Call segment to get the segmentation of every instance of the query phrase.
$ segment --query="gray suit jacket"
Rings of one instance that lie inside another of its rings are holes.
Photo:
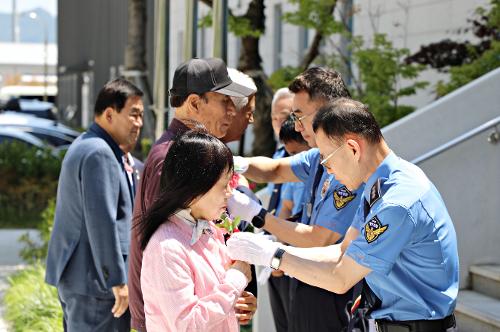
[[[54,224],[49,244],[47,261],[46,282],[57,287],[64,287],[76,293],[96,297],[113,298],[111,287],[127,283],[127,265],[125,261],[129,250],[133,195],[125,173],[118,146],[104,130],[94,123],[87,132],[78,137],[70,147],[64,159],[59,180]]]

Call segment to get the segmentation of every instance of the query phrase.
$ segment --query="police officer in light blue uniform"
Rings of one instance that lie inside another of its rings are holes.
[[[358,214],[358,219],[354,227],[358,227],[361,235],[352,242],[345,253],[359,264],[370,268],[373,272],[366,276],[366,282],[382,304],[371,313],[371,317],[378,320],[399,321],[440,319],[452,315],[458,291],[458,262],[456,236],[452,222],[441,197],[436,188],[418,167],[398,157],[391,152],[368,180],[363,195],[363,203]]]
[[[249,159],[249,168],[245,174],[248,178],[257,182],[286,182],[301,181],[305,183],[303,208],[299,225],[276,218],[251,202],[238,201],[238,196],[234,195],[227,205],[232,214],[244,216],[250,221],[255,216],[263,222],[252,223],[257,227],[261,227],[286,243],[300,247],[328,246],[342,240],[353,219],[360,201],[362,188],[353,191],[338,182],[333,175],[327,174],[320,162],[321,157],[316,145],[314,132],[312,126],[312,120],[320,107],[340,97],[346,97],[350,95],[345,87],[340,74],[330,69],[315,67],[307,70],[294,79],[289,88],[295,95],[293,99],[293,110],[291,116],[295,123],[295,128],[313,149],[288,158],[276,160],[265,159],[261,157]],[[351,295],[340,295],[300,282],[296,282],[291,285],[291,298],[292,298],[287,332],[323,332],[340,331],[346,326],[348,317],[345,313],[346,302],[351,299]]]
[[[304,184],[303,207],[300,222],[305,225],[320,226],[340,236],[335,242],[341,241],[352,222],[363,191],[363,186],[352,193],[346,187],[338,182],[333,175],[328,174],[320,163],[319,149],[315,148],[291,157],[290,166],[293,172]],[[344,313],[346,304],[352,297],[351,293],[340,295],[309,285],[293,278],[290,283],[290,296],[291,300],[290,311],[289,332],[319,331],[332,331],[342,329],[347,323],[348,318]]]
[[[352,305],[349,310],[352,315],[347,331],[351,331],[358,318],[368,317],[374,319],[379,332],[434,332],[455,331],[456,325],[453,314],[459,287],[458,283],[459,273],[457,244],[455,230],[442,198],[432,183],[418,167],[397,157],[388,147],[373,116],[362,102],[341,98],[320,109],[314,120],[317,146],[323,155],[322,163],[330,174],[351,191],[366,183],[354,221],[341,244],[323,248],[303,248],[287,247],[252,234],[236,236],[227,243],[230,256],[234,259],[243,260],[258,265],[269,265],[310,284],[341,294],[354,287]],[[360,326],[363,327],[364,319],[359,319]]]

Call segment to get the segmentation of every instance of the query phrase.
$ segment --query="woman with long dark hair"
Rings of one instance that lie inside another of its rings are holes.
[[[142,218],[138,225],[142,238],[141,244],[143,253],[141,280],[147,331],[239,331],[235,305],[250,279],[250,266],[240,261],[232,262],[227,254],[223,236],[223,231],[215,226],[212,221],[218,219],[226,208],[227,200],[231,194],[229,182],[233,173],[233,161],[231,151],[218,139],[200,130],[195,130],[186,133],[175,139],[164,160],[160,185],[160,193],[156,201]]]

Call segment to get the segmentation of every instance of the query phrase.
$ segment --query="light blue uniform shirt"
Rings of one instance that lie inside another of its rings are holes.
[[[295,175],[305,184],[303,200],[304,204],[302,215],[301,222],[305,224],[322,226],[334,232],[344,235],[352,222],[360,201],[363,186],[351,193],[347,188],[336,180],[333,175],[329,175],[325,170],[322,175],[321,179],[317,188],[314,203],[311,207],[309,216],[307,206],[311,199],[314,182],[320,159],[319,149],[314,148],[293,156],[291,160],[291,168]]]
[[[390,153],[367,181],[360,207],[356,215],[356,219],[352,226],[360,229],[360,235],[348,247],[346,254],[360,264],[373,270],[365,279],[371,289],[381,301],[381,307],[372,313],[371,317],[377,319],[401,320],[441,319],[451,314],[455,307],[458,290],[459,268],[456,235],[452,222],[440,194],[420,168]]]
[[[303,207],[303,200],[305,184],[302,182],[291,182],[283,184],[282,189],[281,200],[289,200],[293,202],[293,206],[292,209],[291,214],[294,215],[301,211]]]

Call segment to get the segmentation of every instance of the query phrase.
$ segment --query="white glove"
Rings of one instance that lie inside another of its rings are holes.
[[[248,170],[249,164],[246,158],[239,156],[233,156],[234,170],[236,173],[241,174],[245,173]]]
[[[259,213],[262,208],[260,204],[255,201],[251,199],[246,195],[242,193],[237,190],[233,190],[232,196],[228,199],[227,206],[228,212],[234,217],[239,216],[243,220],[251,222],[254,217]]]
[[[227,242],[228,252],[231,259],[245,261],[251,264],[266,266],[270,266],[273,257],[276,251],[283,244],[276,242],[274,242],[259,235],[248,232],[239,232],[232,235]]]

